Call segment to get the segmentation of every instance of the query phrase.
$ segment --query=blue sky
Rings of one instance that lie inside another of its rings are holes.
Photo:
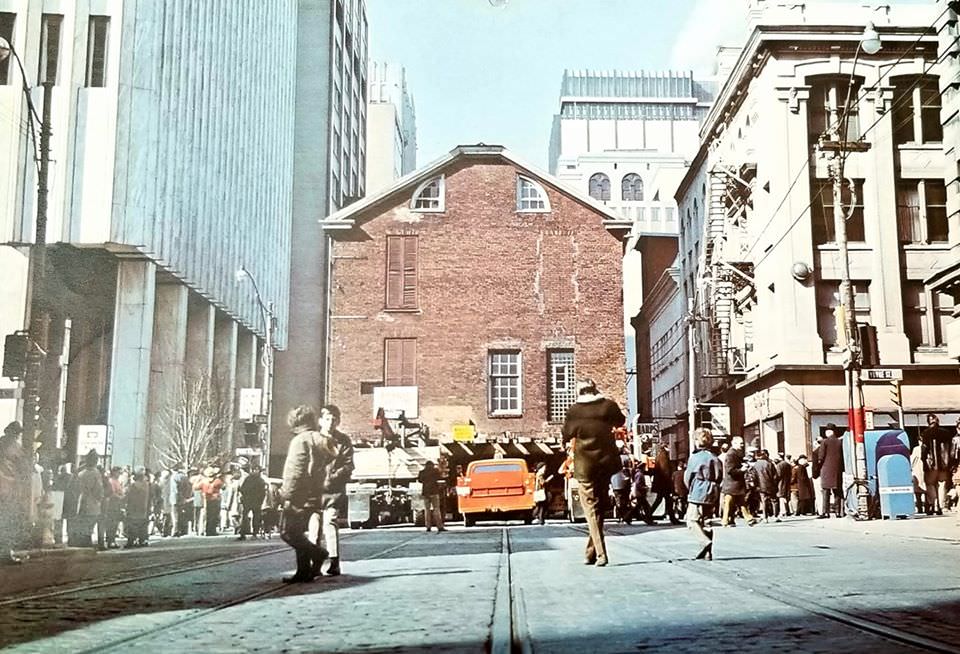
[[[504,145],[526,160],[545,169],[551,118],[558,108],[559,87],[564,69],[624,70],[691,70],[703,75],[710,73],[713,52],[718,44],[740,44],[745,0],[508,0],[505,7],[494,7],[486,0],[367,0],[371,59],[404,65],[417,108],[418,166],[434,160],[459,144],[481,142]],[[933,0],[900,0],[906,4],[932,4]],[[868,0],[849,0],[858,5]]]

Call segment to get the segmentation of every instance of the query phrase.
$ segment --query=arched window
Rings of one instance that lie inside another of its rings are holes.
[[[518,175],[517,180],[517,211],[530,211],[541,212],[550,211],[549,201],[546,193],[541,185],[529,178]]]
[[[622,200],[627,201],[643,201],[643,182],[640,176],[634,173],[629,173],[622,178]]]
[[[596,173],[589,178],[589,195],[596,200],[610,200],[610,179],[605,173]]]
[[[410,206],[411,209],[419,211],[444,211],[444,177],[441,175],[426,181],[419,186],[413,195]]]

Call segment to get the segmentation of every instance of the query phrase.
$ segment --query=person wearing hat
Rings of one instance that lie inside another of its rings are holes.
[[[224,483],[220,475],[220,469],[209,465],[204,469],[202,477],[195,487],[201,492],[205,519],[204,536],[217,536],[220,518],[221,493]]]
[[[576,383],[577,399],[568,409],[562,431],[564,445],[572,440],[574,444],[573,460],[574,476],[578,480],[579,498],[585,514],[589,533],[585,550],[585,564],[601,567],[609,564],[604,538],[603,521],[607,503],[611,476],[621,468],[620,454],[612,431],[625,423],[625,417],[617,404],[599,393],[596,383],[591,379],[582,379]]]
[[[78,506],[75,522],[75,529],[71,529],[77,546],[86,547],[92,546],[92,533],[94,526],[98,525],[96,550],[105,550],[105,530],[101,524],[102,504],[105,495],[103,474],[99,467],[99,456],[96,450],[91,449],[84,457],[83,466],[75,481],[77,490]]]
[[[946,502],[946,490],[954,465],[952,453],[952,439],[951,434],[941,427],[939,419],[935,414],[931,413],[926,415],[928,427],[920,434],[920,442],[922,449],[922,458],[926,491],[926,513],[930,515],[934,514],[941,515]]]
[[[815,513],[814,501],[815,497],[812,480],[811,480],[809,468],[809,460],[805,454],[801,454],[797,458],[792,470],[791,483],[791,493],[794,504],[794,513],[798,515],[807,515]]]

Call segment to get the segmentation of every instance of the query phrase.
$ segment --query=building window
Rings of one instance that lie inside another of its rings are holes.
[[[110,16],[90,16],[88,29],[87,62],[85,85],[89,87],[106,87],[106,70],[108,46],[108,39],[110,20]]]
[[[839,347],[837,328],[837,309],[841,304],[839,290],[839,281],[819,281],[816,286],[818,333],[826,349],[834,349]],[[855,315],[857,323],[871,324],[870,309],[869,282],[865,281],[853,281]]]
[[[827,140],[854,141],[860,138],[860,126],[857,100],[862,82],[862,78],[855,78],[850,89],[850,78],[846,76],[832,77],[814,77],[811,82],[810,98],[808,102],[808,131],[811,143],[816,143],[822,135],[826,135]],[[845,103],[848,96],[848,88],[850,100],[846,121],[847,127],[845,136],[839,133]]]
[[[43,14],[41,20],[41,42],[38,75],[37,74],[38,84],[51,83],[56,84],[57,80],[59,57],[61,31],[63,16],[58,14]]]
[[[940,120],[941,100],[938,78],[934,76],[926,76],[919,78],[914,76],[893,77],[894,92],[892,116],[895,144],[918,143],[940,143],[943,139],[943,132]]]
[[[417,309],[418,305],[417,281],[418,275],[418,237],[414,235],[408,236],[387,236],[386,289],[386,309],[408,310]]]
[[[548,370],[549,392],[548,413],[550,422],[559,423],[564,421],[567,410],[576,401],[575,382],[575,363],[573,350],[549,350],[548,355]]]
[[[550,211],[550,207],[547,195],[540,184],[528,178],[517,175],[517,211],[530,211],[539,212]]]
[[[810,206],[812,227],[813,241],[815,245],[835,242],[833,184],[828,180],[814,179],[810,182],[813,199]],[[863,194],[863,180],[854,180],[856,193],[856,203],[853,208],[853,212],[846,222],[847,241],[852,242],[865,242]],[[852,200],[849,184],[844,183],[842,191],[842,200],[844,207],[850,208]]]
[[[901,242],[910,243],[948,243],[948,227],[945,186],[943,180],[905,180],[898,183],[897,190],[897,207],[898,231]]]
[[[442,212],[444,209],[444,194],[445,190],[444,185],[444,178],[442,175],[428,180],[420,185],[413,195],[411,203],[411,209],[421,211],[435,211]]]
[[[643,182],[640,176],[634,173],[629,173],[622,178],[622,200],[627,201],[643,201]]]
[[[489,413],[493,416],[519,416],[522,410],[521,399],[522,382],[521,375],[521,355],[519,350],[499,350],[488,352]]]
[[[589,195],[594,199],[603,201],[610,200],[610,179],[605,173],[596,173],[589,178]]]
[[[416,338],[386,338],[384,342],[384,386],[416,386]]]
[[[0,12],[0,37],[12,44],[15,24],[16,20],[16,14],[9,12]],[[10,73],[13,57],[11,56],[5,60],[0,62],[0,85],[6,85],[10,83]]]
[[[930,292],[921,281],[905,280],[903,286],[904,329],[912,350],[924,347],[943,347],[946,342],[946,327],[951,322],[954,302],[950,295]]]

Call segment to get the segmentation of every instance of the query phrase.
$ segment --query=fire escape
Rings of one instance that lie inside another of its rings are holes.
[[[721,162],[715,165],[709,175],[709,181],[702,262],[703,315],[705,319],[708,342],[705,377],[721,378],[745,373],[748,367],[747,350],[752,338],[748,307],[753,294],[753,264],[745,260],[748,248],[747,223],[753,207],[752,195],[756,174],[756,164],[726,165]]]

